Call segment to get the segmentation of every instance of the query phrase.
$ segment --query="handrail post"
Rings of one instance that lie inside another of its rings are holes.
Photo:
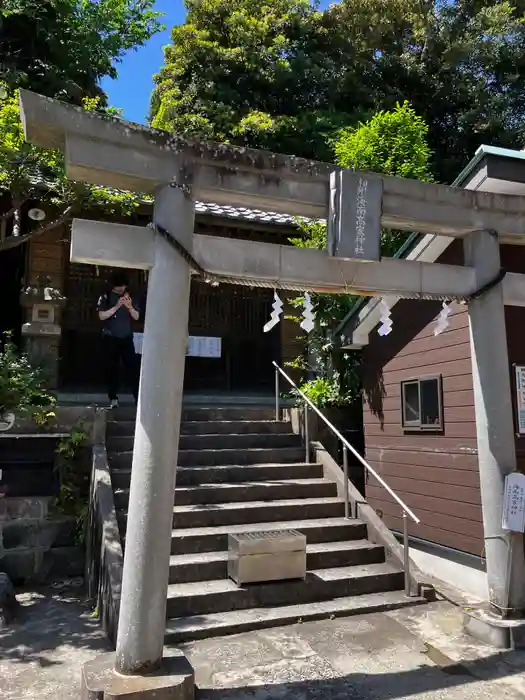
[[[404,524],[406,543],[407,570],[409,573],[408,548],[408,530],[407,515],[417,524],[421,523],[419,519],[405,503],[401,499],[382,477],[382,476],[375,471],[364,458],[346,439],[338,429],[334,426],[311,400],[303,393],[289,376],[273,361],[272,363],[276,371],[276,410],[277,414],[279,410],[278,393],[278,374],[282,374],[286,380],[293,388],[298,395],[304,400],[305,422],[306,462],[310,463],[309,425],[308,427],[308,407],[310,407],[315,414],[329,427],[331,431],[365,468],[366,477],[372,474],[377,482],[388,492],[401,508],[403,512]],[[353,513],[355,510],[355,517],[357,517],[357,502],[352,507]],[[409,591],[411,588],[410,577],[408,580]]]
[[[347,447],[343,443],[343,460],[344,482],[344,514],[345,519],[350,519],[349,506],[349,496],[348,473],[348,451]]]
[[[409,549],[408,526],[408,520],[406,512],[404,510],[402,514],[403,518],[403,546],[404,568],[405,597],[411,597],[411,587],[410,564]]]
[[[280,419],[280,412],[279,389],[279,371],[276,366],[275,371],[275,420],[277,423]]]
[[[309,429],[308,406],[306,402],[304,404],[304,429],[305,447],[305,451],[306,463],[309,464],[310,462],[310,448]]]

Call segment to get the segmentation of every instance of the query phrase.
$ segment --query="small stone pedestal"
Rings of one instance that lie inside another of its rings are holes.
[[[191,665],[182,652],[174,650],[171,655],[164,658],[161,669],[148,675],[137,675],[127,676],[119,674],[115,671],[115,654],[101,656],[85,664],[82,670],[82,681],[81,700],[194,700],[194,672]]]
[[[258,583],[306,578],[306,536],[296,531],[281,531],[254,532],[229,535],[228,570],[229,577],[239,586],[249,583]]]

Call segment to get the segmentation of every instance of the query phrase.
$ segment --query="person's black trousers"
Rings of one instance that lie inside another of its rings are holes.
[[[137,355],[136,355],[132,336],[125,338],[118,338],[104,334],[103,339],[103,346],[105,373],[107,390],[109,399],[113,400],[118,398],[120,370],[120,364],[122,364],[125,380],[136,401],[138,397],[139,373],[139,365]]]

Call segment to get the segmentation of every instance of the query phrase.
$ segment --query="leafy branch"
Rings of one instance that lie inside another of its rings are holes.
[[[0,99],[0,190],[10,194],[11,203],[8,210],[0,214],[0,221],[14,220],[12,234],[0,242],[0,253],[19,246],[68,222],[77,210],[95,209],[106,215],[129,215],[138,208],[141,200],[137,194],[71,181],[66,174],[64,154],[57,150],[39,148],[25,141],[20,115],[17,91],[9,93],[4,89],[4,97]],[[23,207],[31,198],[45,199],[55,208],[62,208],[62,212],[51,221],[31,230],[23,235],[19,235],[20,214]],[[100,98],[84,98],[83,107],[89,111],[96,111],[118,117],[118,110],[101,107]]]
[[[56,467],[58,471],[60,484],[59,493],[50,503],[50,514],[57,516],[72,516],[76,518],[75,537],[76,541],[81,544],[84,540],[86,519],[88,513],[90,472],[89,471],[89,460],[83,460],[82,455],[88,443],[88,434],[84,422],[78,422],[67,435],[60,439],[56,452]]]
[[[69,205],[59,217],[52,221],[27,234],[20,236],[11,236],[0,242],[0,252],[14,248],[25,243],[54,229],[71,220],[75,209],[73,205]]]

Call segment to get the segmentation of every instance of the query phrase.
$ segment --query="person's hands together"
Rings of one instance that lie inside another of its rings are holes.
[[[132,300],[130,296],[126,294],[121,297],[122,303],[129,311],[132,307]]]

